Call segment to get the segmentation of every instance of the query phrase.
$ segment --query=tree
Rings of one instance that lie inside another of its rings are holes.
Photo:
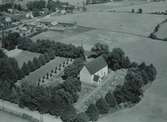
[[[146,69],[145,69],[147,74],[150,81],[154,81],[156,79],[157,71],[154,65],[152,64],[148,66],[147,65]]]
[[[45,64],[46,63],[45,56],[44,55],[40,55],[38,60],[40,61],[41,66]]]
[[[104,55],[109,53],[109,48],[107,44],[98,43],[97,42],[91,50],[93,53],[94,51],[97,57],[101,55]]]
[[[7,33],[9,34],[5,37],[4,46],[6,49],[10,50],[14,49],[17,44],[17,40],[20,36],[19,33],[15,32],[11,32],[13,33]]]
[[[75,119],[74,122],[89,122],[89,120],[88,116],[84,113],[79,113]]]
[[[0,60],[2,58],[6,58],[7,57],[5,53],[4,53],[2,49],[0,49]]]
[[[91,104],[90,104],[88,108],[85,113],[86,113],[89,118],[90,121],[97,121],[99,117],[99,112],[97,107],[95,106],[97,105]]]
[[[45,53],[44,55],[46,62],[46,63],[50,61],[50,59],[48,53]]]
[[[21,69],[24,75],[28,75],[30,71],[30,67],[28,65],[27,63],[26,65],[25,61]]]
[[[132,8],[131,13],[135,13],[135,10],[133,9]]]
[[[63,78],[66,79],[69,77],[78,77],[78,75],[84,64],[83,63],[84,60],[81,58],[76,59],[73,63],[73,64],[70,65],[64,69],[64,74]]]
[[[28,61],[28,63],[27,64],[30,70],[30,72],[33,72],[35,69],[35,67],[32,61]]]
[[[1,88],[0,93],[0,97],[1,99],[10,100],[8,99],[11,94],[12,88],[13,87],[10,81],[0,80],[0,90]]]
[[[18,38],[18,48],[24,50],[33,51],[31,52],[36,52],[37,48],[36,50],[37,46],[36,43],[33,42],[30,38],[26,37],[22,37]]]
[[[142,14],[143,13],[143,9],[139,8],[138,11],[139,14]]]
[[[35,69],[37,69],[42,65],[39,59],[35,57],[33,60],[34,68]]]
[[[16,60],[12,58],[4,58],[0,59],[0,79],[3,80],[9,80],[10,82],[10,80],[14,82],[16,82],[18,78],[18,74],[19,70]]]
[[[73,121],[76,117],[77,113],[74,107],[72,106],[74,105],[70,105],[62,112],[61,116],[61,120],[62,118],[63,122],[73,122]]]
[[[111,92],[110,91],[106,94],[105,99],[107,103],[108,103],[110,107],[115,107],[116,105],[116,100]]]
[[[105,114],[109,112],[109,106],[105,99],[104,98],[100,98],[96,103],[96,105],[98,109],[100,114]]]

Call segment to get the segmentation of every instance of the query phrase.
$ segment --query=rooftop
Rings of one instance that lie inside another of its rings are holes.
[[[85,65],[88,70],[91,74],[93,74],[97,72],[103,68],[107,66],[107,64],[103,57],[101,56],[100,56],[96,58],[92,61],[85,63]]]

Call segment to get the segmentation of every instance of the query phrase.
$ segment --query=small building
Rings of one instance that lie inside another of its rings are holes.
[[[86,83],[94,85],[99,85],[101,84],[104,77],[108,75],[108,66],[106,62],[102,56],[100,56],[89,62],[86,62],[84,66],[80,72],[80,81]]]

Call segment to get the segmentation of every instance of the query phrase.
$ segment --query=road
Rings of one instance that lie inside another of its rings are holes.
[[[55,117],[48,114],[40,114],[39,112],[35,111],[30,111],[29,109],[25,108],[24,109],[19,107],[17,104],[14,104],[7,101],[1,100],[0,101],[0,110],[4,109],[5,110],[9,111],[17,115],[24,114],[25,114],[39,120],[41,120],[42,117],[43,122],[62,122],[61,119]],[[1,119],[0,121],[1,122]]]

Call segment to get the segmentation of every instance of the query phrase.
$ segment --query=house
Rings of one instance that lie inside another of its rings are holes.
[[[106,76],[108,75],[108,66],[106,62],[102,56],[100,56],[89,62],[86,62],[84,66],[80,72],[80,81],[86,83],[94,85],[100,85],[102,83],[102,79]]]

